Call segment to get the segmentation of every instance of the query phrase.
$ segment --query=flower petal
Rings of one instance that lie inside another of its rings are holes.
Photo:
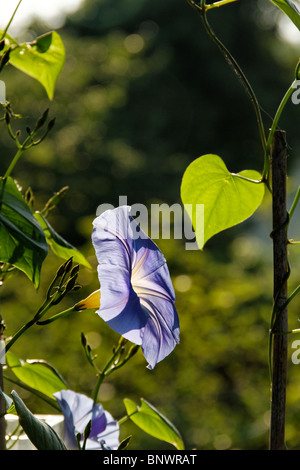
[[[108,210],[94,220],[94,227],[92,238],[99,264],[98,268],[101,296],[101,305],[98,313],[111,327],[125,338],[141,346],[151,369],[156,363],[168,355],[179,341],[179,322],[177,313],[174,306],[175,296],[170,276],[165,259],[157,246],[138,226],[130,215],[130,206],[122,206],[113,210]]]
[[[64,422],[65,426],[64,433],[64,441],[68,449],[78,449],[76,438],[76,434],[74,422],[72,409],[76,406],[76,399],[72,392],[68,390],[63,390],[55,393],[53,395],[56,399],[63,413],[64,417]]]
[[[117,421],[113,419],[110,413],[106,411],[104,411],[107,424],[105,430],[100,434],[96,436],[96,439],[90,436],[87,440],[86,446],[86,450],[98,450],[100,445],[101,449],[106,450],[117,450],[119,446],[119,425]]]
[[[179,342],[179,320],[173,303],[167,301],[151,294],[144,294],[141,300],[141,304],[146,308],[149,315],[149,319],[144,330],[142,347],[144,355],[147,359],[149,369],[153,369],[157,363],[164,359],[175,347]]]
[[[118,448],[119,426],[109,413],[104,410],[101,404],[94,405],[93,400],[85,395],[74,392],[70,390],[63,390],[53,394],[57,401],[64,415],[65,421],[65,434],[64,439],[66,444],[69,449],[77,449],[77,443],[76,436],[79,432],[82,435],[88,423],[91,419],[91,431],[87,442],[86,449],[101,449],[105,447]]]

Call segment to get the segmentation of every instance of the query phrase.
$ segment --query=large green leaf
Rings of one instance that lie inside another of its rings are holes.
[[[11,395],[12,395],[15,406],[19,419],[20,424],[30,440],[33,444],[38,450],[67,450],[67,449],[63,442],[54,429],[46,423],[38,419],[29,410],[16,392],[12,391]]]
[[[16,377],[31,388],[38,391],[51,398],[53,398],[53,393],[67,388],[67,387],[63,379],[55,368],[45,361],[39,360],[30,360],[24,361],[15,356],[11,351],[8,351],[6,355],[7,364]]]
[[[56,32],[50,32],[37,38],[34,42],[19,44],[12,38],[8,35],[5,36],[7,46],[11,47],[10,58],[9,63],[23,72],[39,81],[45,89],[50,99],[53,98],[56,81],[63,67],[65,59],[65,51],[63,43],[58,33]]]
[[[0,262],[7,262],[24,272],[34,284],[37,288],[39,284],[42,264],[48,252],[48,245],[44,233],[24,199],[16,183],[10,177],[6,179],[0,178]]]
[[[222,159],[218,155],[209,154],[200,157],[190,164],[183,176],[181,187],[181,198],[187,212],[192,222],[196,234],[196,238],[199,248],[202,249],[205,243],[214,235],[228,228],[240,223],[251,216],[260,205],[264,195],[264,183],[258,183],[261,177],[259,173],[253,170],[246,170],[236,174],[230,173],[227,169]],[[204,224],[197,222],[197,205],[204,205]]]
[[[124,399],[124,403],[126,408],[127,413],[131,420],[141,429],[147,433],[161,440],[163,440],[171,444],[179,450],[184,450],[184,444],[180,434],[173,424],[156,409],[151,404],[145,400],[141,398],[141,406],[137,406],[131,399]]]
[[[296,6],[292,1],[288,0],[272,0],[270,1],[274,4],[284,12],[293,22],[297,27],[300,31],[300,13]]]
[[[50,224],[44,216],[39,212],[35,212],[35,217],[43,229],[48,243],[54,253],[58,256],[67,261],[71,257],[73,257],[73,261],[83,265],[90,268],[91,267],[89,263],[80,251],[78,250],[57,233]]]

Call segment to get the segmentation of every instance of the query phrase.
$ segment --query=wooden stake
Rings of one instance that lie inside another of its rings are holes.
[[[272,367],[271,408],[270,441],[270,450],[285,450],[285,419],[286,397],[287,357],[287,334],[283,334],[288,331],[288,312],[287,308],[282,308],[287,299],[288,258],[287,253],[287,223],[286,192],[287,164],[286,137],[284,131],[276,131],[273,138],[271,153],[272,169],[273,232],[273,296],[276,303],[276,310],[274,332],[273,338]]]
[[[6,426],[5,417],[3,416],[5,412],[5,402],[2,396],[0,396],[0,450],[5,450],[6,448],[6,443],[5,439],[6,431]],[[1,362],[0,364],[0,385],[2,391],[3,389],[3,370]]]

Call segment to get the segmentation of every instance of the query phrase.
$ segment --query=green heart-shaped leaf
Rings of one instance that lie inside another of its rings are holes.
[[[171,444],[179,450],[184,450],[184,443],[178,431],[173,424],[156,409],[151,404],[145,400],[141,398],[141,407],[137,406],[131,399],[124,399],[124,403],[126,408],[127,413],[131,420],[141,429],[147,433],[161,440],[163,440]]]
[[[181,198],[187,212],[192,222],[196,235],[198,247],[202,249],[205,243],[214,235],[228,228],[238,224],[250,217],[261,204],[264,194],[264,184],[259,182],[262,176],[256,171],[252,170],[246,170],[236,174],[230,173],[227,169],[222,159],[218,155],[209,154],[200,157],[190,164],[184,173],[181,186]],[[204,205],[204,224],[197,222],[197,205]]]
[[[31,388],[53,399],[53,393],[67,388],[67,387],[63,379],[56,369],[47,362],[40,360],[30,360],[24,361],[19,359],[10,351],[8,351],[6,356],[8,365],[19,380],[20,380]]]
[[[49,99],[53,98],[56,81],[63,67],[65,59],[65,52],[63,43],[58,33],[56,32],[51,32],[39,37],[32,43],[17,44],[15,40],[8,35],[6,37],[7,47],[11,46],[10,58],[9,60],[12,65],[41,83],[47,92]]]

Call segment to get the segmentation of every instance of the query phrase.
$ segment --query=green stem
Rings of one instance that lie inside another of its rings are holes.
[[[294,329],[292,330],[275,333],[273,334],[278,335],[282,335],[295,334],[300,332],[300,329]]]
[[[273,321],[273,324],[270,330],[271,334],[275,334],[274,331],[276,329],[277,323],[279,319],[281,313],[288,305],[293,299],[300,291],[300,285],[297,286],[297,287],[283,304],[279,310],[277,311],[277,315],[275,321]],[[273,311],[272,316],[274,319],[274,313]],[[293,329],[292,331],[294,331]]]
[[[119,341],[118,345],[113,354],[106,364],[103,370],[100,372],[98,380],[95,388],[93,397],[94,403],[95,404],[96,404],[99,391],[102,383],[107,374],[107,372],[119,354],[120,351],[124,344],[124,339],[122,336]]]
[[[121,417],[118,421],[119,426],[126,422],[129,419],[135,414],[139,412],[137,411],[132,412],[131,414],[127,415],[122,418]]]
[[[140,346],[138,345],[134,345],[128,353],[128,354],[122,361],[117,364],[116,364],[110,369],[106,372],[106,376],[110,375],[111,373],[125,365],[134,354],[136,353]]]
[[[232,3],[239,0],[221,0],[214,3],[207,5],[205,5],[205,7],[207,11],[211,9],[223,6],[227,4]]]
[[[8,434],[7,446],[7,450],[11,450],[17,443],[19,439],[23,432],[23,430],[19,423],[17,425],[13,431],[11,432],[13,433]],[[12,438],[12,437],[16,438],[12,441]],[[11,440],[12,442],[10,443]]]
[[[16,144],[17,148],[21,149],[21,144],[19,142],[17,134],[15,136],[11,127],[11,126],[10,122],[6,122],[8,132],[10,136],[14,141]]]
[[[38,322],[39,319],[48,311],[51,306],[51,300],[48,304],[40,308],[39,310],[32,320],[27,323],[21,327],[19,331],[10,339],[6,345],[5,349],[6,353],[16,341],[31,327]]]
[[[284,303],[286,304],[283,304],[282,308],[285,308],[291,301],[300,291],[300,286],[299,284],[288,298],[286,302]]]
[[[73,312],[77,312],[78,314],[78,310],[75,310],[73,305],[73,307],[72,307],[61,312],[53,316],[46,320],[42,321],[37,321],[36,323],[37,325],[41,325],[43,326],[53,322],[68,315]]]
[[[265,151],[265,163],[263,173],[263,180],[269,180],[270,164],[270,151],[273,138],[275,132],[277,128],[279,120],[283,111],[285,106],[290,98],[295,89],[296,80],[294,80],[292,84],[287,91],[284,96],[276,112],[268,137],[266,144]]]
[[[15,166],[26,149],[30,148],[30,146],[25,147],[31,139],[33,137],[29,136],[28,136],[23,143],[19,148],[17,152],[7,170],[4,176],[4,178],[5,178],[9,177],[13,170]]]
[[[259,131],[260,136],[263,149],[265,152],[266,146],[266,140],[263,122],[258,101],[254,92],[249,82],[241,68],[229,51],[219,39],[214,32],[209,24],[207,19],[206,10],[208,6],[205,4],[205,0],[201,0],[201,6],[200,13],[206,30],[209,35],[219,48],[229,63],[237,74],[245,88],[253,104],[256,115]]]
[[[300,186],[299,186],[295,197],[289,212],[289,221],[290,221],[293,214],[299,201],[300,197]]]
[[[264,181],[262,179],[258,180],[254,180],[250,178],[244,176],[240,174],[232,173],[231,172],[232,176],[234,176],[247,181],[255,184],[260,184]]]
[[[5,178],[9,177],[13,169],[22,155],[24,151],[24,150],[21,146],[17,152],[11,163],[4,176]]]
[[[6,34],[15,16],[20,5],[22,1],[23,0],[20,0],[13,13],[5,29],[2,34],[1,39],[0,37],[0,41],[2,41]]]

